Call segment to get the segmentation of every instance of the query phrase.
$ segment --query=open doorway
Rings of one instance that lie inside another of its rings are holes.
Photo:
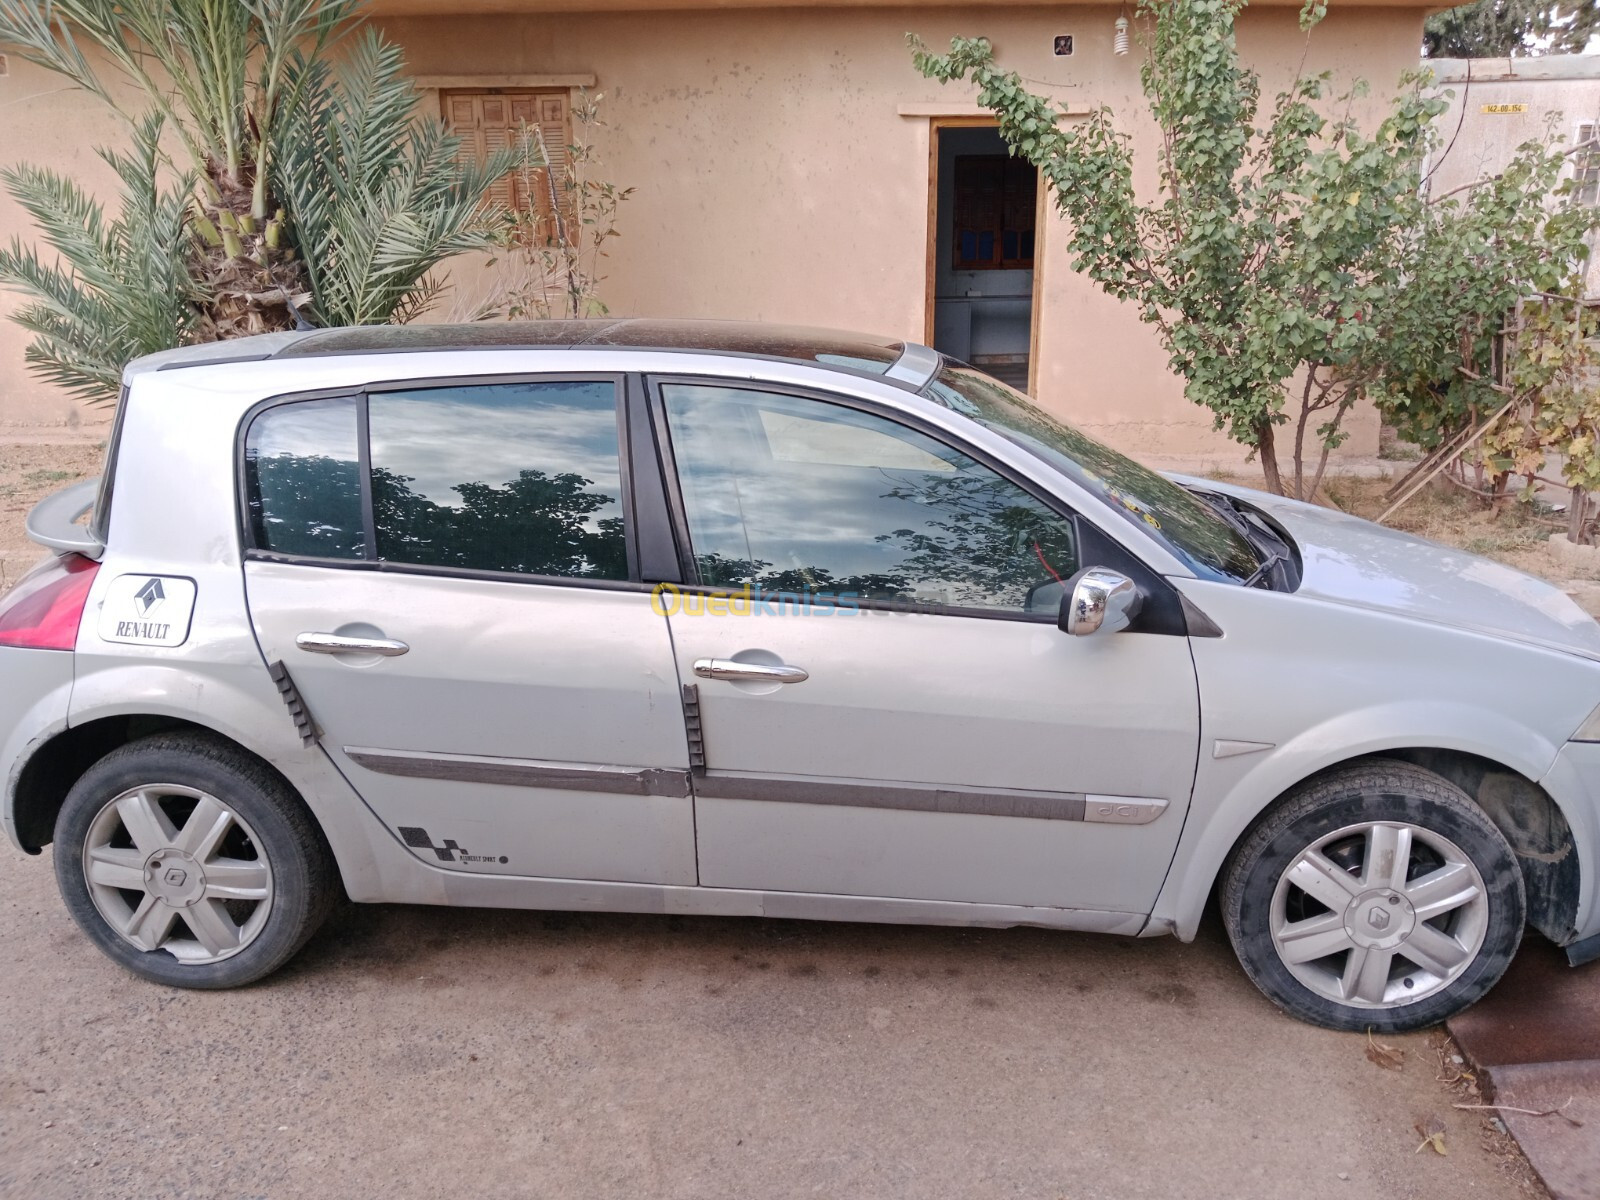
[[[974,365],[1020,389],[1031,390],[1034,349],[1035,265],[1037,249],[1038,176],[1033,164],[1009,155],[997,129],[992,126],[934,122],[931,131],[929,294],[928,338],[933,347]]]

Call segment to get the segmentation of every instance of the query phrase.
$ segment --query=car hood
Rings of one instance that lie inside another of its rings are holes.
[[[1303,557],[1303,578],[1295,595],[1379,611],[1556,649],[1600,661],[1600,625],[1562,591],[1551,584],[1491,560],[1378,525],[1333,510],[1213,480],[1173,476],[1182,486],[1233,496],[1267,513],[1291,535]]]

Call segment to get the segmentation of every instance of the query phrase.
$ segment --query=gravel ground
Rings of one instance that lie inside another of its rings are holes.
[[[48,862],[0,847],[0,1197],[63,1197],[686,1197],[1030,1197],[1442,1198],[1538,1196],[1522,1159],[1478,1114],[1453,1109],[1447,1048],[1436,1034],[1369,1040],[1312,1029],[1281,1016],[1242,977],[1214,920],[1194,945],[1058,933],[348,906],[288,969],[256,988],[227,993],[192,993],[140,983],[111,965],[74,928],[57,897]],[[21,515],[37,496],[98,468],[95,447],[0,447],[0,562],[12,581],[36,555],[20,538]],[[1446,1156],[1424,1147],[1420,1130],[1441,1129]]]

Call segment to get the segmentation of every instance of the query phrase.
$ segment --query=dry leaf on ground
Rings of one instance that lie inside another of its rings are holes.
[[[1431,1115],[1425,1119],[1416,1123],[1414,1127],[1424,1140],[1416,1147],[1416,1152],[1420,1152],[1425,1148],[1430,1147],[1440,1156],[1446,1156],[1445,1137],[1446,1126],[1438,1115]]]
[[[1397,1071],[1402,1070],[1406,1051],[1399,1047],[1376,1042],[1369,1029],[1365,1054],[1368,1060],[1385,1069]]]

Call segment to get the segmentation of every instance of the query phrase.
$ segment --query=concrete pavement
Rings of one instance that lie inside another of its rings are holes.
[[[1488,1076],[1490,1097],[1541,1179],[1558,1200],[1594,1200],[1600,1196],[1600,962],[1571,969],[1559,949],[1530,934],[1507,976],[1485,1000],[1448,1024],[1468,1058]]]

